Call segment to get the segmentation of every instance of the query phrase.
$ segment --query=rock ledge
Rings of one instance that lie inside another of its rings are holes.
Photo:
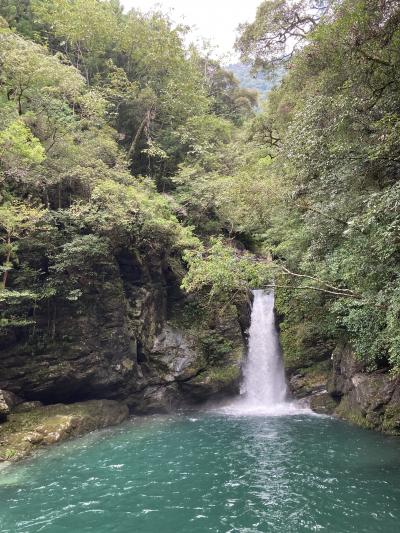
[[[35,407],[31,410],[11,413],[8,417],[8,421],[0,425],[0,461],[17,461],[29,455],[37,448],[56,443],[88,433],[94,430],[116,425],[127,419],[129,415],[128,407],[116,401],[110,400],[91,400],[84,402],[69,404],[57,404],[46,406]]]

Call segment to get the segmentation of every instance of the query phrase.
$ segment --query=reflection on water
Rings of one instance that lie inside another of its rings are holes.
[[[400,515],[400,444],[397,440],[349,426],[326,417],[298,415],[284,417],[232,416],[212,412],[208,413],[146,418],[129,422],[116,429],[106,430],[48,450],[37,458],[1,471],[0,498],[0,530],[4,533],[70,532],[167,533],[241,532],[245,533],[326,531],[334,533],[397,532]]]

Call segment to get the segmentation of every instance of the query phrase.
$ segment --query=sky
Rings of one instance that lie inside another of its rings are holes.
[[[233,49],[237,26],[241,23],[254,20],[257,6],[261,3],[261,0],[157,0],[120,0],[126,9],[136,8],[146,12],[156,5],[161,6],[162,11],[169,13],[174,22],[183,23],[194,27],[192,41],[201,43],[203,39],[210,42],[216,49],[213,55],[217,57],[222,57],[226,61],[238,59]]]

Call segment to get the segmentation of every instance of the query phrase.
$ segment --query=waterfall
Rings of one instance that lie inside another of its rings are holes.
[[[275,326],[274,307],[274,293],[260,290],[253,291],[254,298],[252,310],[249,340],[249,352],[244,371],[244,379],[242,387],[243,399],[248,406],[270,408],[287,400],[288,392],[280,348],[278,334]]]
[[[310,412],[305,407],[301,407],[297,402],[290,400],[280,348],[278,333],[275,326],[274,307],[274,293],[261,290],[253,291],[254,298],[251,317],[251,324],[249,332],[249,348],[248,355],[243,372],[243,380],[240,397],[222,410],[227,414],[240,415],[257,415],[276,416],[296,414],[300,412]]]

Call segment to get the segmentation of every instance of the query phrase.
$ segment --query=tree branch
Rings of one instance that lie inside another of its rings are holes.
[[[365,232],[359,228],[355,226],[350,226],[349,222],[345,220],[341,219],[325,213],[319,210],[304,203],[295,203],[295,204],[298,208],[310,211],[320,215],[323,217],[329,219],[327,220],[332,220],[341,224],[347,227],[351,227],[361,233],[365,235]]]
[[[153,117],[154,111],[154,107],[147,110],[143,119],[132,141],[130,148],[128,152],[128,159],[132,159],[135,154],[136,149],[140,138],[144,130],[149,127],[151,121]]]
[[[296,273],[292,272],[284,266],[280,264],[277,265],[284,271],[285,275],[286,274],[294,277],[310,279],[324,285],[329,289],[330,289],[339,293],[346,293],[350,295],[357,296],[352,290],[348,289],[343,289],[339,287],[334,286],[319,278],[309,275]]]
[[[329,294],[343,297],[347,297],[357,299],[361,299],[361,296],[354,294],[353,294],[338,292],[333,291],[316,287],[308,286],[297,287],[288,285],[279,285],[273,284],[275,285],[265,285],[264,288],[274,288],[272,289],[279,288],[293,290],[311,290]]]

